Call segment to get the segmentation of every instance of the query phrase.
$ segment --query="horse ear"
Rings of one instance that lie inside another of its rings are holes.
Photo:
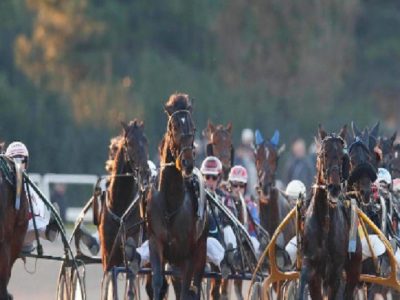
[[[377,122],[371,130],[370,133],[370,135],[374,137],[375,138],[379,137],[378,136],[379,129],[380,123],[378,120]]]
[[[277,154],[278,158],[285,150],[286,146],[285,144],[282,144],[279,149],[278,148]]]
[[[206,146],[206,152],[207,156],[213,156],[213,147],[212,143],[208,143]]]
[[[187,108],[187,109],[191,114],[194,106],[195,100],[195,98],[190,98],[190,101],[188,102],[189,104]]]
[[[351,124],[351,126],[354,137],[361,136],[362,134],[361,132],[357,127],[354,121],[352,121]]]
[[[348,180],[350,172],[350,159],[348,154],[344,154],[342,164],[342,175],[344,180]]]
[[[207,128],[209,133],[212,134],[214,131],[215,133],[216,128],[214,124],[209,120],[208,119]]]
[[[367,129],[365,129],[363,134],[362,139],[363,142],[367,147],[369,150],[369,134]]]
[[[235,152],[233,145],[231,145],[231,166],[234,166]]]
[[[125,135],[129,130],[129,126],[123,121],[121,121],[121,124],[123,128],[124,132]]]
[[[144,121],[139,121],[138,126],[143,129],[144,129]]]
[[[396,130],[390,139],[390,143],[391,147],[393,146],[394,142],[396,139],[397,135],[397,131]]]
[[[273,135],[273,136],[270,141],[272,145],[273,144],[276,148],[278,146],[279,142],[280,135],[279,130],[276,129]]]
[[[255,134],[255,142],[257,146],[258,146],[264,143],[264,139],[259,129],[256,129]]]
[[[164,105],[164,111],[168,114],[166,115],[171,116],[172,113],[171,108],[170,106]]]
[[[226,129],[231,135],[232,133],[232,122],[229,122],[226,127]]]
[[[324,139],[327,135],[326,131],[323,129],[321,124],[319,124],[318,128],[318,132],[319,138],[321,141],[324,140]]]
[[[339,133],[339,136],[344,140],[346,140],[347,130],[347,124],[345,124],[341,129]]]

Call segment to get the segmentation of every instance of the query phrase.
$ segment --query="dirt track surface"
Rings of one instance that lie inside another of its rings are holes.
[[[51,300],[56,299],[56,293],[58,277],[60,268],[62,262],[39,259],[28,258],[25,267],[22,260],[18,259],[14,265],[10,282],[8,288],[10,293],[14,296],[14,300]],[[88,300],[93,300],[100,299],[101,287],[101,282],[103,274],[102,269],[100,265],[88,265],[86,268],[86,292]],[[62,256],[63,250],[61,241],[58,240],[53,243],[43,241],[44,255],[55,255]],[[148,299],[144,291],[143,285],[141,285],[141,299]],[[168,299],[175,299],[174,293],[170,290]],[[120,279],[118,283],[122,288],[124,285],[124,279]],[[237,299],[233,294],[233,289],[231,286],[231,295],[230,299]],[[28,271],[32,273],[34,274],[29,274]],[[245,284],[246,288],[249,285]]]

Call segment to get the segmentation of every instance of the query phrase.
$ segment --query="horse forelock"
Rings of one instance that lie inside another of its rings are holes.
[[[165,105],[168,110],[170,114],[179,110],[190,110],[191,108],[191,104],[189,96],[187,94],[179,93],[175,93],[170,96],[166,104]]]

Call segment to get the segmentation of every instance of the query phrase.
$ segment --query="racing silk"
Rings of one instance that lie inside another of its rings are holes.
[[[32,199],[32,205],[33,211],[32,213],[31,208],[29,204],[29,216],[28,231],[33,231],[34,229],[33,218],[35,218],[36,225],[38,230],[44,229],[48,225],[50,218],[50,213],[46,207],[44,203],[34,191],[31,187],[29,190],[31,201]],[[25,189],[25,193],[27,193],[26,188],[24,185]],[[27,195],[28,199],[29,199],[28,193]]]
[[[208,213],[209,229],[208,236],[216,239],[221,242],[223,238],[223,233],[220,232],[219,227],[222,228],[229,224],[228,221],[217,208],[213,208],[209,206]],[[221,202],[225,205],[236,215],[237,215],[235,207],[233,201],[223,190],[217,189],[214,193]]]
[[[254,201],[250,200],[252,199],[248,196],[245,197],[245,201],[248,211],[248,212],[251,218],[250,217],[249,221],[247,225],[246,223],[248,231],[250,235],[250,236],[257,237],[256,228],[255,229],[255,224],[260,224],[259,212],[258,209],[257,205]]]

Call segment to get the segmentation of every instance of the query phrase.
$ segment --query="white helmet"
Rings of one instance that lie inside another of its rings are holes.
[[[9,157],[21,156],[28,157],[29,157],[29,153],[27,147],[22,142],[16,141],[14,142],[13,142],[7,147],[5,155]]]
[[[202,163],[200,170],[203,175],[219,175],[222,171],[222,164],[220,160],[217,157],[213,156],[207,156]]]
[[[231,168],[228,179],[231,182],[241,182],[247,184],[248,178],[247,170],[242,166],[241,165],[237,165]]]
[[[249,128],[246,128],[242,130],[241,137],[242,144],[247,145],[251,145],[254,141],[254,134],[253,130]]]
[[[382,181],[389,185],[392,181],[391,175],[387,169],[383,168],[379,168],[378,171],[377,178],[376,182],[382,182]]]
[[[392,188],[395,193],[400,193],[400,178],[396,178],[394,179],[393,180],[393,184]]]
[[[157,168],[155,164],[150,160],[147,161],[150,171],[151,175],[151,179],[152,177],[153,179],[157,177],[158,173],[157,172]]]
[[[304,184],[299,180],[293,180],[287,185],[285,193],[292,199],[296,199],[300,196],[304,198],[305,198],[306,194],[306,188]]]

